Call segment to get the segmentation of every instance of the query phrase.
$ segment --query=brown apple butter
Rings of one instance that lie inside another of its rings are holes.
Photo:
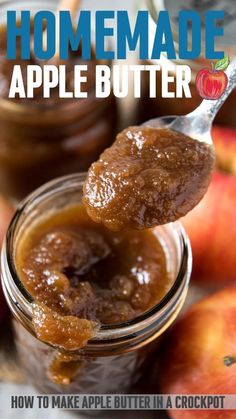
[[[102,223],[111,230],[117,231],[125,228],[142,229],[148,228],[174,221],[188,213],[201,199],[204,195],[210,182],[212,172],[214,165],[214,153],[212,147],[181,134],[167,129],[137,126],[127,128],[117,136],[116,140],[112,146],[103,152],[98,161],[92,164],[84,185],[84,195],[83,202],[89,215],[95,222]]]
[[[23,235],[16,250],[15,258],[16,268],[23,285],[34,300],[33,307],[33,321],[36,334],[39,339],[65,350],[75,350],[85,346],[88,340],[94,337],[101,324],[111,324],[129,321],[153,307],[164,297],[171,287],[173,282],[168,272],[166,256],[162,245],[155,230],[113,232],[100,225],[93,222],[88,216],[81,204],[75,204],[47,215],[29,228]]]

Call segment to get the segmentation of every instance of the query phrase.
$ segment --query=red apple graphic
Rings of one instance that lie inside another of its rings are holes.
[[[227,68],[229,64],[229,58],[228,56],[223,59],[218,61],[215,65],[212,63],[212,69],[210,70],[206,68],[200,70],[197,75],[196,80],[196,87],[199,94],[203,99],[216,100],[220,98],[224,92],[227,86],[228,82],[228,78],[226,74],[223,70]]]

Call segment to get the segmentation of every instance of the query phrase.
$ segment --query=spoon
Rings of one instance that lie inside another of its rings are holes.
[[[150,126],[159,128],[167,128],[184,134],[189,137],[213,146],[213,143],[211,135],[211,129],[213,121],[219,110],[230,94],[233,89],[236,85],[236,58],[235,56],[225,72],[228,77],[228,84],[226,89],[222,95],[218,100],[203,100],[199,106],[192,112],[184,116],[166,116],[152,119],[142,124],[145,126]]]
[[[112,230],[153,228],[159,225],[172,222],[184,216],[198,204],[205,194],[210,183],[215,161],[213,142],[211,136],[211,129],[212,123],[218,111],[236,85],[236,56],[227,69],[228,83],[226,90],[218,100],[203,100],[199,107],[185,116],[166,116],[147,121],[142,126],[130,127],[119,134],[112,146],[103,153],[98,161],[93,164],[89,170],[84,186],[84,193],[83,202],[89,215],[95,222],[102,223]]]

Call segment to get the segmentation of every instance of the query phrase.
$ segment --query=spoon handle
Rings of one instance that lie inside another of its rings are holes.
[[[199,107],[191,113],[186,116],[192,118],[197,118],[201,124],[201,121],[208,122],[210,126],[214,119],[218,111],[230,94],[233,89],[236,85],[236,57],[234,57],[230,64],[225,72],[228,77],[228,84],[226,89],[222,95],[218,100],[203,100]]]

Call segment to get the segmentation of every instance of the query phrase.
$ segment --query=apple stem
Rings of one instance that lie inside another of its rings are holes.
[[[230,367],[232,365],[236,363],[236,356],[225,356],[223,361],[225,366]]]
[[[212,61],[211,63],[211,67],[212,71],[215,71],[214,63]]]

